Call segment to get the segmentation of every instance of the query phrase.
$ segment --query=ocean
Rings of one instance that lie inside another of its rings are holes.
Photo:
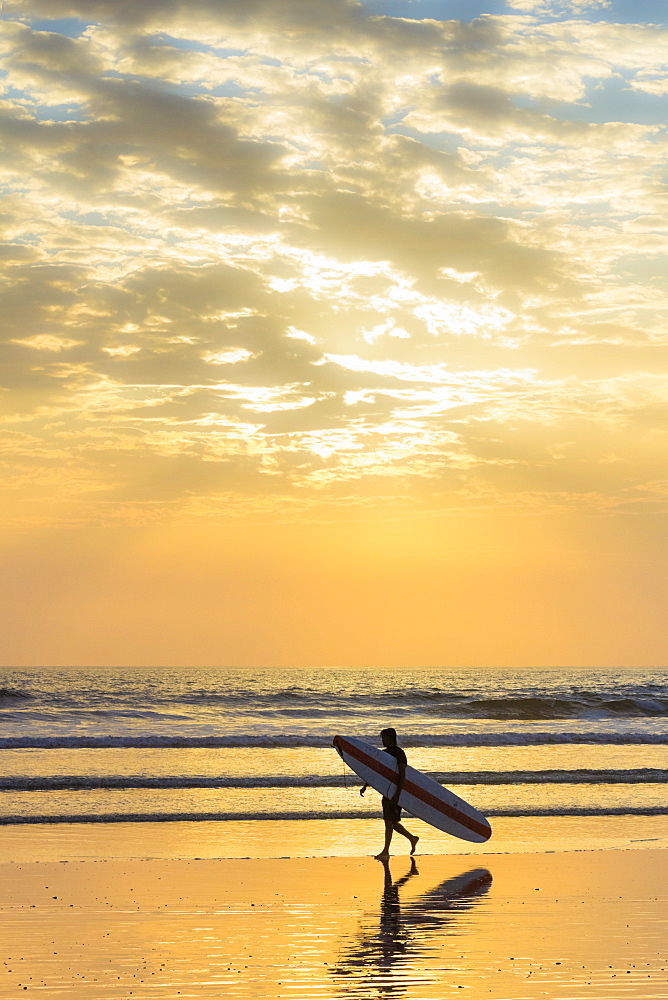
[[[224,827],[232,821],[368,819],[379,816],[378,795],[358,796],[359,781],[343,764],[331,745],[335,733],[355,735],[378,745],[380,728],[393,724],[412,764],[453,789],[491,818],[667,817],[665,785],[668,774],[668,679],[665,670],[411,670],[160,668],[5,669],[0,675],[0,824],[7,826],[57,824],[210,822]]]

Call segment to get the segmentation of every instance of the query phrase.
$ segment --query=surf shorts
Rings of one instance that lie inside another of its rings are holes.
[[[402,810],[400,806],[393,803],[384,796],[382,799],[382,805],[383,817],[385,821],[390,822],[394,824],[399,822],[401,818]]]

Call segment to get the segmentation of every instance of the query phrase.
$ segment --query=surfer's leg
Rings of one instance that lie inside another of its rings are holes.
[[[385,842],[382,851],[377,855],[375,857],[380,860],[385,860],[389,858],[389,848],[391,843],[393,832],[393,827],[392,823],[385,820]]]
[[[384,797],[382,801],[384,823],[385,827],[385,841],[382,851],[374,857],[380,860],[385,860],[389,858],[389,848],[391,843],[393,832],[393,828],[394,824],[389,802]]]
[[[408,839],[411,843],[411,849],[410,854],[413,855],[420,837],[412,834],[400,823],[394,824],[394,830]]]

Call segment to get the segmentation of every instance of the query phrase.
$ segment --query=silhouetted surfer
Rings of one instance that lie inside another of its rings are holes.
[[[404,750],[398,746],[395,728],[387,728],[382,730],[380,735],[384,751],[390,754],[397,760],[398,768],[398,774],[396,788],[392,798],[382,797],[382,807],[385,826],[385,842],[382,851],[374,857],[382,861],[389,859],[389,850],[394,830],[409,840],[411,844],[410,855],[414,854],[419,837],[412,835],[400,822],[402,810],[398,803],[401,790],[404,782],[407,760]],[[360,790],[360,795],[363,796],[368,786],[366,783]]]

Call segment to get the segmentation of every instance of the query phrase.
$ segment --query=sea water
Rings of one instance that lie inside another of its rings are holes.
[[[616,819],[605,828],[624,831],[622,840],[668,841],[666,782],[668,775],[668,679],[665,670],[554,670],[350,669],[96,668],[45,668],[0,671],[0,825],[15,830],[59,825],[110,824],[160,824],[207,823],[210,837],[223,841],[232,824],[256,831],[268,820],[316,823],[320,843],[322,821],[360,821],[379,817],[379,799],[371,792],[361,799],[358,779],[346,769],[331,745],[335,733],[354,735],[378,745],[380,728],[394,726],[413,766],[427,772],[473,804],[504,830],[522,831],[527,843],[539,819],[565,828],[602,829],[602,821]]]

